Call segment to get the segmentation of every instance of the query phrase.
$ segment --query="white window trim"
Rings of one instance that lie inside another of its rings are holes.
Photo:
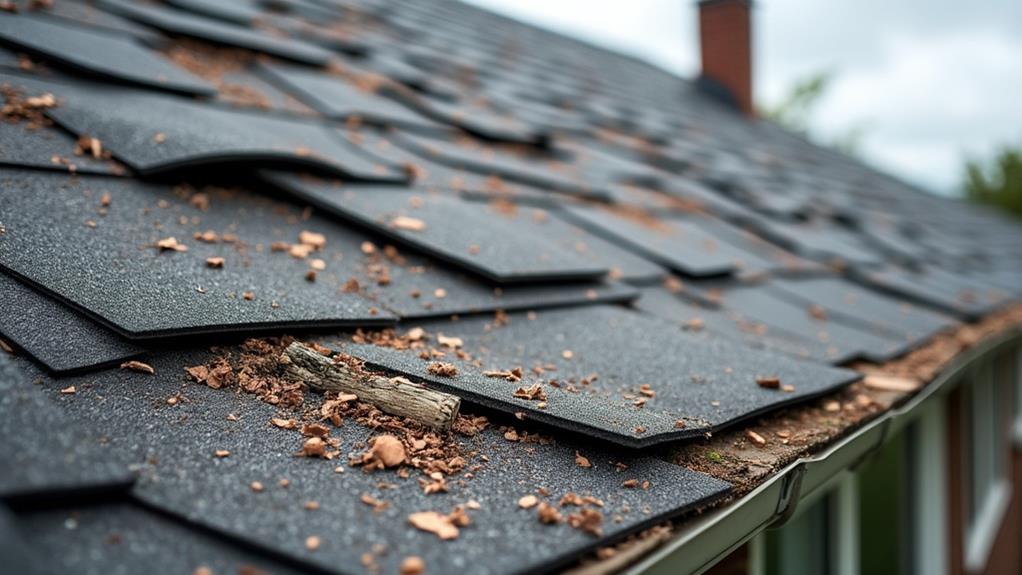
[[[966,571],[981,571],[985,569],[989,554],[1002,525],[1003,519],[1011,500],[1011,484],[1006,474],[1009,461],[1001,461],[1002,465],[993,471],[998,474],[992,477],[982,498],[978,512],[971,518],[969,512],[962,514],[965,518],[964,566]],[[966,383],[971,386],[968,419],[968,425],[989,425],[989,418],[998,418],[997,413],[982,413],[977,418],[975,402],[979,386],[989,386],[985,393],[994,394],[996,383],[992,360],[989,356],[979,365],[974,368]],[[976,447],[966,440],[973,435],[970,430],[970,436],[963,438],[963,446],[970,451]],[[973,485],[969,485],[964,496],[971,501]],[[991,452],[993,457],[1003,457],[1004,453]],[[998,406],[997,402],[993,401],[990,405],[994,410]],[[986,448],[985,444],[979,448]]]
[[[990,551],[1003,523],[1003,518],[1010,504],[1011,494],[1010,482],[1002,478],[996,481],[987,493],[980,512],[973,524],[968,526],[966,530],[966,540],[964,564],[966,571],[981,571],[985,568]]]
[[[1020,345],[1015,353],[1015,365],[1016,369],[1015,378],[1015,401],[1016,405],[1013,429],[1014,443],[1016,450],[1022,451],[1022,345]]]

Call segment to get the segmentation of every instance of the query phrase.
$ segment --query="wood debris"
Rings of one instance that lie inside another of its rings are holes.
[[[745,435],[755,446],[762,447],[767,445],[767,440],[760,434],[750,429],[745,430]]]
[[[444,336],[443,334],[437,334],[437,342],[441,345],[453,349],[461,348],[463,345],[463,341],[461,338]]]
[[[371,440],[370,449],[362,455],[358,463],[364,466],[365,470],[381,469],[395,467],[405,462],[407,458],[406,452],[404,447],[400,440],[396,437],[388,434],[378,436]]]
[[[547,524],[557,524],[563,521],[563,518],[560,512],[553,506],[546,502],[540,502],[537,511],[537,517],[540,523]]]
[[[521,399],[542,401],[546,401],[547,397],[540,384],[535,384],[526,388],[521,387],[517,388],[513,394],[513,397]]]
[[[135,360],[131,360],[121,364],[120,369],[128,370],[140,373],[151,375],[155,375],[155,370],[150,364]]]
[[[415,512],[408,516],[408,522],[417,529],[435,534],[442,540],[449,540],[457,538],[460,532],[458,525],[455,524],[455,518],[450,515],[446,515],[433,511]]]
[[[325,235],[320,233],[304,230],[299,233],[299,244],[307,246],[313,250],[318,250],[324,248],[327,241]]]
[[[603,522],[603,517],[602,513],[594,509],[588,508],[584,508],[568,516],[568,524],[574,528],[595,536],[601,536],[603,532],[602,526]]]
[[[226,260],[222,257],[210,257],[206,259],[206,263],[207,267],[215,269],[223,268]]]
[[[422,558],[415,556],[410,556],[403,559],[400,565],[399,570],[400,575],[423,575],[425,572],[425,563]]]
[[[432,362],[427,367],[427,372],[432,375],[447,377],[454,377],[458,375],[458,370],[455,364],[443,362]]]
[[[534,495],[530,494],[522,497],[517,502],[519,507],[523,509],[529,509],[535,506],[539,503],[539,499]]]
[[[360,501],[366,505],[372,507],[375,513],[379,513],[388,508],[389,506],[389,502],[383,501],[375,498],[364,492],[360,497]]]
[[[576,452],[575,457],[575,461],[578,466],[584,468],[591,468],[592,466],[590,460],[582,455],[577,451]]]
[[[780,389],[781,385],[781,381],[779,377],[773,376],[758,376],[755,381],[758,386],[762,388],[769,389]]]
[[[880,391],[903,392],[911,392],[917,390],[921,385],[918,380],[910,378],[884,375],[878,374],[871,374],[865,376],[863,383],[867,388]]]
[[[169,237],[158,240],[154,246],[161,252],[170,251],[181,252],[185,252],[189,249],[186,245],[182,244],[174,237]]]
[[[460,397],[425,388],[401,377],[387,377],[369,372],[356,358],[340,354],[331,357],[298,342],[292,342],[278,359],[284,366],[285,376],[291,381],[318,389],[349,394],[374,405],[386,412],[410,418],[437,429],[449,429],[457,418],[460,407]]]
[[[327,443],[322,437],[309,437],[303,444],[302,450],[301,454],[305,457],[322,458],[328,458]]]
[[[423,231],[426,227],[426,223],[419,219],[406,216],[399,216],[392,219],[389,224],[391,228],[396,229],[410,231]]]
[[[502,378],[510,382],[515,383],[521,381],[523,373],[521,366],[508,370],[486,370],[482,372],[484,376],[492,378]]]

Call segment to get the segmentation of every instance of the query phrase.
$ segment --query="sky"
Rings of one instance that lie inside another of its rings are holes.
[[[988,158],[1002,145],[1022,145],[1022,0],[756,0],[753,17],[754,93],[759,106],[770,106],[782,100],[796,82],[820,72],[828,72],[832,78],[811,119],[810,137],[821,143],[835,142],[859,133],[857,153],[872,165],[935,192],[948,195],[959,194],[965,158]],[[639,56],[685,77],[694,77],[699,70],[696,0],[468,0],[475,4],[598,44]]]

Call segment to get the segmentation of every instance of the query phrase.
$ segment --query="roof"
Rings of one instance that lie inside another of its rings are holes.
[[[747,119],[660,68],[455,2],[380,2],[368,0],[173,0],[163,3],[8,2],[0,17],[0,83],[5,101],[0,124],[0,340],[12,353],[0,353],[0,458],[0,539],[22,572],[132,572],[156,564],[175,570],[347,573],[415,571],[418,556],[430,572],[549,572],[631,534],[725,500],[730,482],[671,460],[670,450],[766,414],[846,389],[861,378],[852,361],[885,362],[920,348],[937,335],[1017,303],[1022,272],[1018,226],[985,209],[934,196],[763,121]],[[463,400],[454,432],[440,433],[336,392],[318,393],[289,379],[280,355],[294,338],[373,374],[407,379]],[[384,464],[381,435],[397,436],[403,451],[398,465]]]

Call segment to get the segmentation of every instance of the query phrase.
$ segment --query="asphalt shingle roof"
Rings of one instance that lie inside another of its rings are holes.
[[[0,352],[0,458],[0,541],[21,541],[18,571],[134,572],[146,566],[332,573],[395,572],[405,556],[421,556],[430,574],[551,572],[595,548],[720,500],[729,484],[674,464],[656,444],[679,442],[841,388],[859,377],[841,365],[853,359],[887,360],[920,345],[935,334],[1017,301],[1022,283],[1022,235],[1014,224],[985,209],[934,196],[762,121],[740,116],[684,80],[648,64],[452,1],[272,0],[136,2],[59,0],[50,8],[26,1],[0,16],[0,78],[5,104],[0,122],[0,335],[14,353]],[[335,420],[320,409],[325,396],[308,391],[300,408],[268,389],[267,376],[233,365],[232,385],[196,384],[184,368],[247,357],[243,338],[287,335],[349,353],[370,367],[461,396],[463,413],[488,417],[484,430],[442,436],[461,460],[429,475],[416,465],[369,473],[352,464],[383,427],[364,412]],[[271,418],[327,419],[335,460],[298,456],[305,438]],[[407,524],[411,512],[452,510],[460,504],[472,519],[447,542]],[[532,494],[563,514],[598,512],[603,524],[586,532],[580,518],[546,525],[517,501]],[[389,325],[404,339],[421,327],[418,345],[381,347],[378,330]],[[433,360],[456,365],[453,378],[429,370]],[[140,357],[156,374],[116,366]],[[428,494],[421,486],[443,480],[446,490]],[[568,491],[593,498],[573,506]],[[784,388],[756,385],[776,376]]]

